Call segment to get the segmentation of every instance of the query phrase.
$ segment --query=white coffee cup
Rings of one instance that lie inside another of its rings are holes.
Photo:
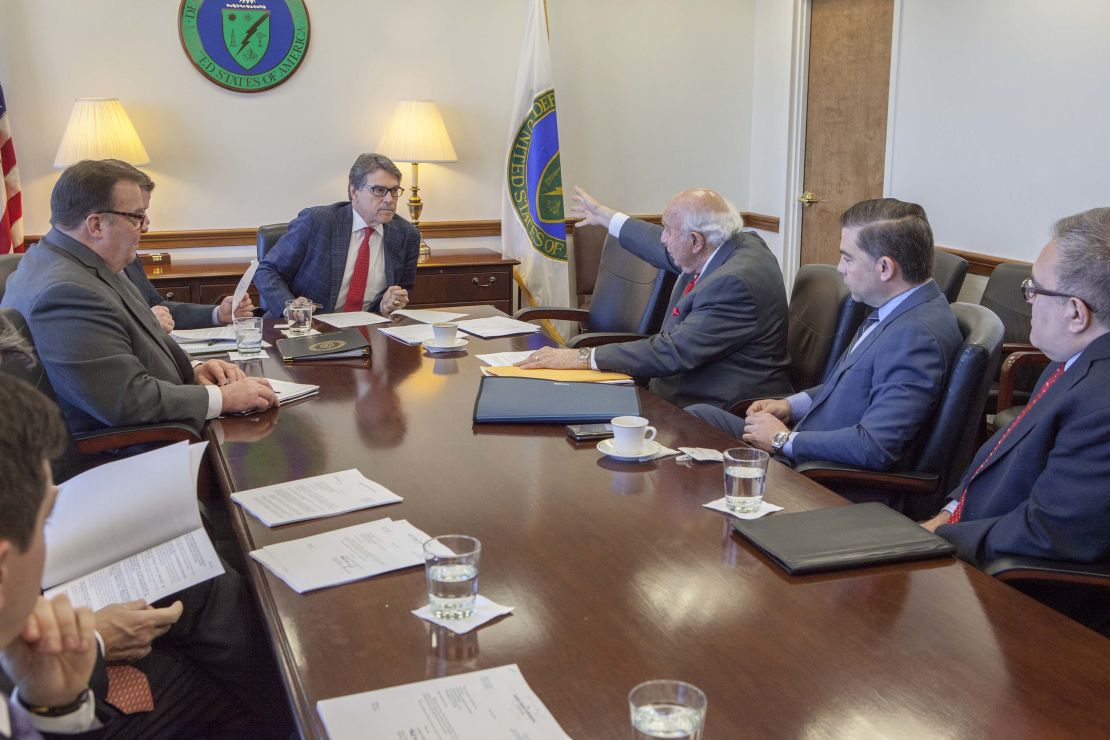
[[[613,429],[613,445],[616,453],[623,455],[638,455],[643,451],[646,442],[654,440],[657,432],[656,428],[649,425],[646,418],[635,416],[620,416],[612,419],[610,423]]]
[[[457,333],[458,325],[453,322],[439,322],[432,324],[434,337],[434,344],[438,346],[454,346],[457,342]]]

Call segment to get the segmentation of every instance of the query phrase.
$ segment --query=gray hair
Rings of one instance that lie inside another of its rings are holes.
[[[391,159],[383,155],[375,153],[363,153],[356,159],[349,172],[349,188],[357,188],[363,185],[367,177],[376,171],[383,170],[395,177],[400,181],[402,177],[401,172]]]
[[[740,232],[743,226],[743,220],[736,208],[726,199],[717,192],[709,189],[696,189],[684,191],[675,196],[678,223],[672,227],[683,232],[701,233],[711,249],[715,249]]]
[[[1110,208],[1102,206],[1060,219],[1053,225],[1052,236],[1058,251],[1059,259],[1056,269],[1059,291],[1071,293],[1080,298],[1090,307],[1100,325],[1110,327]]]

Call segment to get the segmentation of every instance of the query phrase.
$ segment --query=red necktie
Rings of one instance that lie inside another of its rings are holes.
[[[1057,381],[1064,371],[1064,365],[1062,364],[1055,372],[1047,378],[1039,391],[1025,407],[1021,413],[1006,429],[994,447],[968,480],[968,484],[963,491],[956,508],[947,524],[954,524],[960,521],[970,485],[987,464],[1004,441],[1021,422],[1026,415],[1053,384]]]
[[[364,235],[358,250],[345,302],[343,308],[343,312],[361,311],[363,306],[369,266],[369,240],[372,230],[368,225],[364,231]]]
[[[143,712],[151,712],[154,708],[152,692],[149,681],[145,674],[139,669],[129,665],[111,665],[106,667],[109,687],[105,701],[115,707],[124,714],[133,714]]]
[[[685,287],[681,296],[684,297],[690,293],[694,287],[699,277],[699,274],[695,274],[689,283]],[[676,306],[673,308],[672,315],[675,317],[679,317],[679,313],[676,302]]]

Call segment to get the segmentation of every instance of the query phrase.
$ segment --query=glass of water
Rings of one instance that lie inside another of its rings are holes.
[[[726,508],[737,513],[753,513],[759,510],[764,495],[765,483],[769,459],[769,453],[754,448],[744,447],[728,449],[723,453],[725,498]]]
[[[481,545],[478,539],[464,535],[445,535],[429,539],[423,546],[424,551],[430,610],[435,617],[442,619],[464,619],[473,614],[478,582]]]
[[[652,680],[638,685],[629,692],[629,705],[635,740],[645,740],[657,738],[673,738],[687,740],[700,740],[704,728],[707,705],[706,695],[694,685],[676,680]]]
[[[237,351],[241,355],[254,355],[260,353],[262,340],[263,326],[263,319],[255,317],[233,318],[233,325]]]

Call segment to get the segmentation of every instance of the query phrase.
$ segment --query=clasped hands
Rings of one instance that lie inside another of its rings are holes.
[[[742,440],[752,446],[763,451],[771,452],[771,441],[775,434],[782,431],[790,431],[787,425],[791,420],[792,412],[790,404],[786,399],[762,399],[753,402],[747,410]]]
[[[218,386],[223,400],[223,413],[233,413],[259,411],[278,406],[279,402],[269,382],[263,378],[248,377],[238,365],[222,360],[209,360],[194,368],[194,376],[197,384]]]

